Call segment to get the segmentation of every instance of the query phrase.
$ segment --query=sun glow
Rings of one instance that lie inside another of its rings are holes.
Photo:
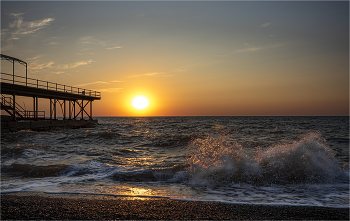
[[[131,103],[134,108],[138,110],[142,110],[146,109],[149,105],[149,99],[144,96],[140,95],[138,96],[137,96],[133,98]]]

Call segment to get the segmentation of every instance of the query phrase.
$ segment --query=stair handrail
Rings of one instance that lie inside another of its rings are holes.
[[[26,111],[26,109],[25,109],[16,102],[15,101],[16,106],[15,104],[15,113],[13,114],[17,114],[19,117],[24,118]],[[11,106],[9,107],[13,108],[13,102],[11,97],[5,97],[3,94],[2,96],[2,101],[5,106]],[[7,99],[10,99],[10,101],[5,100]],[[5,105],[5,104],[9,104],[10,105]],[[21,115],[24,113],[24,116]]]

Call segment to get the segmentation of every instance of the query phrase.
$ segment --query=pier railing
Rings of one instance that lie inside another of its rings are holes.
[[[11,74],[3,73],[1,73],[1,82],[9,83],[31,87],[56,91],[64,92],[74,94],[83,95],[87,96],[100,98],[101,97],[101,93],[96,91],[65,85],[36,79],[19,76]]]
[[[6,97],[2,95],[1,96],[1,108],[3,109],[12,116],[15,115],[19,118],[17,119],[32,119],[36,118],[36,112],[34,111],[30,111],[25,109],[16,102],[15,103],[15,109],[13,106],[13,99],[10,97]],[[38,113],[38,119],[45,119],[45,111],[37,111]]]

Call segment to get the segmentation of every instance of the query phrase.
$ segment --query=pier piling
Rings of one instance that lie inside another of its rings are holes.
[[[12,118],[12,121],[20,121],[57,120],[57,102],[59,103],[62,111],[63,120],[67,120],[66,104],[67,100],[69,105],[68,118],[70,120],[77,120],[78,116],[81,115],[81,120],[84,120],[84,111],[89,120],[93,121],[92,114],[92,102],[101,99],[101,93],[99,92],[81,88],[74,87],[37,79],[28,78],[27,73],[27,63],[19,59],[1,54],[1,59],[6,60],[12,63],[12,74],[1,73],[1,92],[2,96],[1,103],[1,109],[6,111]],[[23,108],[16,102],[16,96],[31,97],[33,98],[33,111],[30,111]],[[48,119],[46,119],[44,111],[39,111],[39,99],[49,99],[50,105],[50,114]],[[15,61],[25,66],[26,70],[26,77],[15,75]],[[7,102],[5,95],[12,96],[12,102]],[[76,115],[76,103],[78,106],[78,112]],[[90,104],[90,108],[86,107]]]

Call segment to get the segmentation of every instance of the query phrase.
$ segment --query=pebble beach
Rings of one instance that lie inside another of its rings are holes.
[[[309,206],[280,206],[245,204],[219,203],[213,202],[179,201],[175,200],[151,198],[129,197],[118,197],[91,195],[75,194],[50,194],[31,192],[24,192],[20,193],[1,194],[1,220],[32,220],[36,219],[47,220],[109,220],[115,219],[128,220],[228,220],[318,220],[349,220],[349,208],[337,208]]]

